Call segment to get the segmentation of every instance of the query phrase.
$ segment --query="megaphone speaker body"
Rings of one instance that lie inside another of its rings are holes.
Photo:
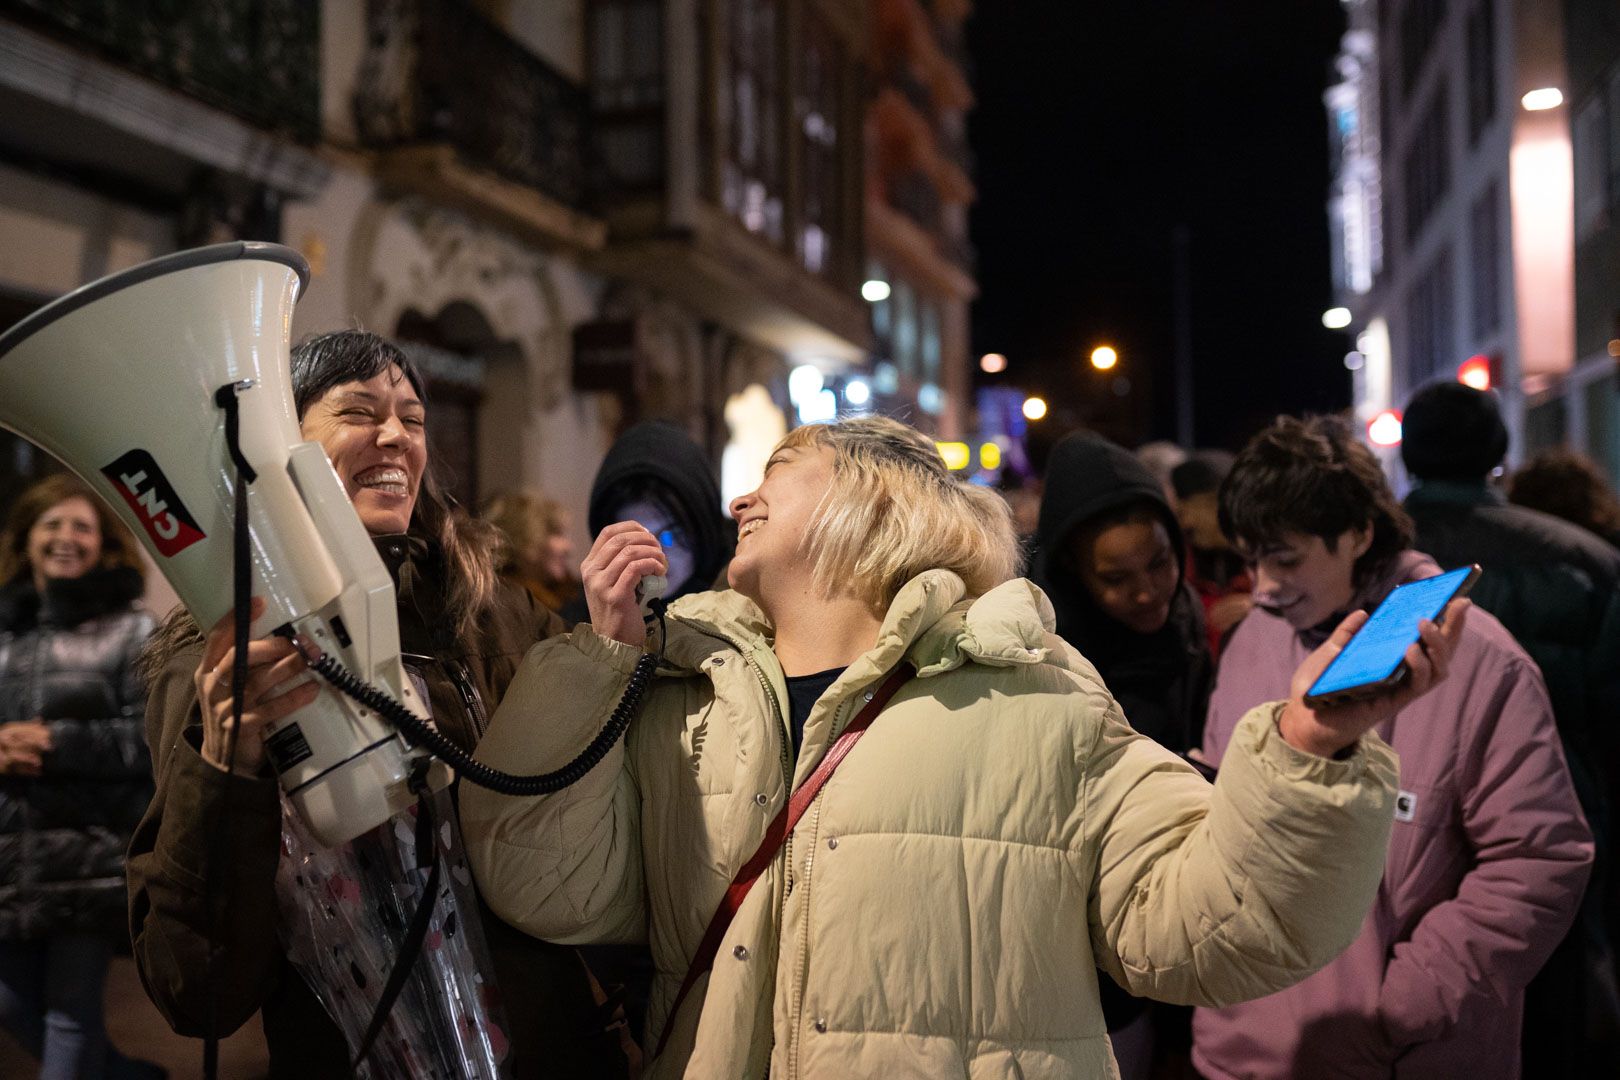
[[[267,602],[251,633],[258,637],[286,624],[421,716],[426,713],[401,664],[393,583],[320,445],[302,440],[288,373],[291,312],[309,273],[300,255],[277,245],[237,242],[169,255],[86,286],[45,307],[0,337],[0,424],[46,449],[92,486],[132,529],[201,627],[208,628],[233,608],[232,539],[237,471],[227,443],[225,415],[214,396],[224,385],[237,387],[240,452],[255,473],[247,494],[253,591]],[[341,843],[379,824],[414,799],[408,787],[420,755],[383,719],[326,685],[315,702],[281,721],[265,738],[269,756],[290,799],[322,843]],[[449,776],[439,765],[430,782],[441,785]]]

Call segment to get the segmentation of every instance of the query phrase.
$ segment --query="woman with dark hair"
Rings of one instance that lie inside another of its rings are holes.
[[[184,1034],[229,1033],[261,1009],[274,1077],[346,1077],[367,1015],[354,1000],[373,1001],[392,956],[372,957],[355,941],[335,943],[357,959],[332,967],[333,942],[312,950],[309,929],[325,925],[316,915],[353,909],[358,920],[394,899],[373,893],[370,874],[390,853],[399,818],[339,849],[322,897],[308,892],[309,846],[268,768],[262,739],[265,727],[314,699],[314,682],[282,687],[303,665],[285,640],[271,637],[251,643],[243,712],[229,777],[225,749],[231,718],[229,617],[206,636],[182,611],[168,619],[144,661],[151,686],[147,729],[156,764],[157,792],[130,846],[129,880],[136,960],[149,994],[176,1030]],[[425,397],[419,373],[399,349],[371,333],[345,331],[313,337],[292,351],[291,377],[302,434],[321,443],[397,586],[400,641],[408,674],[423,693],[438,731],[469,750],[476,744],[525,651],[536,641],[562,629],[556,614],[535,605],[525,591],[498,581],[492,561],[493,529],[454,510],[429,473]],[[601,1032],[587,974],[575,951],[529,939],[490,916],[443,927],[442,948],[466,948],[478,971],[464,972],[479,1000],[458,1004],[454,1022],[471,1023],[469,1012],[500,1002],[509,1026],[491,1033],[488,1052],[498,1058],[509,1036],[511,1075],[621,1076],[625,1065],[612,1039]],[[422,1043],[402,1000],[360,1073],[385,1076],[418,1068]],[[225,865],[211,865],[208,837],[229,799],[232,834]],[[227,881],[230,899],[210,937],[206,882]],[[442,1054],[454,1031],[431,1030],[426,1036],[431,1054]],[[494,970],[483,970],[476,931],[486,940]],[[210,954],[218,949],[224,978],[208,977]]]
[[[1054,448],[1047,471],[1031,577],[1049,595],[1056,613],[1058,633],[1094,664],[1134,729],[1181,754],[1199,745],[1213,674],[1200,603],[1184,580],[1185,546],[1182,530],[1157,478],[1137,457],[1098,435],[1080,433],[1067,437]]]
[[[0,539],[0,888],[0,1022],[37,1058],[47,1079],[140,1075],[108,1042],[103,1025],[102,990],[112,950],[122,936],[124,847],[153,789],[142,728],[143,697],[133,664],[153,624],[138,602],[143,590],[142,566],[129,533],[82,481],[61,473],[34,484],[12,507]]]
[[[1451,661],[1451,676],[1435,693],[1385,714],[1373,729],[1398,752],[1400,767],[1393,826],[1377,901],[1355,940],[1319,974],[1287,990],[1246,1004],[1195,1011],[1193,1064],[1210,1078],[1357,1077],[1518,1077],[1523,989],[1565,933],[1577,910],[1593,857],[1592,837],[1577,803],[1540,671],[1491,614],[1475,609],[1466,622]],[[1204,755],[1214,764],[1236,760],[1242,716],[1252,702],[1289,687],[1297,662],[1323,644],[1347,611],[1375,608],[1396,586],[1440,572],[1430,557],[1410,549],[1413,528],[1371,452],[1336,418],[1283,418],[1259,433],[1239,455],[1220,491],[1221,526],[1253,568],[1255,608],[1226,642],[1205,730]]]

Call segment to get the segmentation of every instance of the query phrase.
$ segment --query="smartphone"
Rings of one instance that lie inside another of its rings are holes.
[[[1304,701],[1312,708],[1379,694],[1401,684],[1408,672],[1404,659],[1407,649],[1419,639],[1419,623],[1425,619],[1438,622],[1449,601],[1466,595],[1482,571],[1476,564],[1430,578],[1403,584],[1392,591],[1307,691]]]

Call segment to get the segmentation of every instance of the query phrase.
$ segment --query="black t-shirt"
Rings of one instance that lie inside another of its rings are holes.
[[[813,707],[818,700],[846,669],[842,667],[808,675],[786,678],[789,701],[789,718],[795,759],[802,745],[804,724]]]

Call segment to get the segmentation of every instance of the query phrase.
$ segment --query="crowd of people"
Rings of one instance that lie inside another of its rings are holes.
[[[275,1077],[987,1076],[1168,1078],[1597,1076],[1620,1055],[1620,880],[1612,864],[1620,755],[1620,504],[1589,462],[1558,451],[1503,477],[1509,439],[1493,395],[1450,382],[1421,389],[1406,409],[1403,504],[1375,456],[1339,418],[1278,418],[1235,453],[1153,444],[1134,453],[1088,431],[1057,441],[1019,506],[948,471],[931,441],[900,422],[872,416],[798,427],[775,449],[757,489],[723,506],[711,459],[680,427],[651,421],[628,429],[605,456],[585,508],[514,490],[465,513],[434,482],[422,375],[389,341],[355,329],[312,337],[293,350],[292,382],[301,432],[323,446],[395,584],[402,659],[439,732],[486,764],[516,775],[550,772],[576,756],[615,710],[644,654],[658,659],[628,734],[574,785],[524,798],[460,782],[419,809],[444,828],[423,833],[408,814],[331,851],[312,841],[270,771],[265,733],[321,692],[292,643],[274,636],[250,642],[240,703],[232,700],[233,625],[145,613],[135,541],[88,487],[59,474],[18,498],[0,535],[0,1020],[52,1078],[160,1076],[109,1045],[101,1016],[101,986],[112,953],[131,949],[146,992],[178,1034],[225,1034],[260,1016]],[[1477,562],[1484,574],[1406,653],[1406,681],[1371,698],[1326,705],[1304,692],[1394,587]],[[375,1026],[372,1012],[424,894],[437,915],[407,987]],[[425,879],[421,843],[433,843],[452,872]],[[580,510],[592,541],[582,556],[570,539]],[[668,587],[649,607],[640,583],[656,574]]]

